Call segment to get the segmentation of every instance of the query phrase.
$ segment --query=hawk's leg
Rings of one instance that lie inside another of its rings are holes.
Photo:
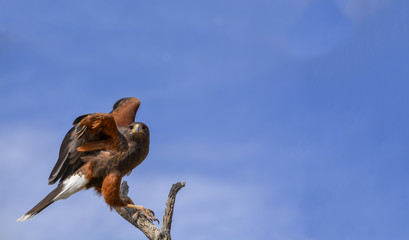
[[[134,203],[131,198],[125,195],[120,195],[120,197],[125,204],[129,204],[134,205]]]
[[[133,216],[134,220],[135,218],[136,220],[141,212],[149,221],[156,221],[160,222],[159,221],[154,215],[154,213],[153,211],[146,208],[142,206],[138,205],[131,204],[127,204],[125,207],[136,209],[137,211]]]
[[[146,208],[138,205],[134,205],[133,201],[128,197],[120,194],[120,188],[121,178],[119,174],[115,173],[112,173],[104,178],[101,190],[102,195],[103,195],[106,202],[110,207],[126,207],[135,209],[138,211],[132,216],[135,220],[141,212],[149,221],[158,221],[155,217],[153,211]]]

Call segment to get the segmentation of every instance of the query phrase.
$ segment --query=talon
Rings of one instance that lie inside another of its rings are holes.
[[[158,221],[155,216],[153,211],[142,206],[135,205],[131,204],[128,204],[126,207],[132,208],[137,210],[135,214],[131,217],[136,220],[139,216],[140,213],[142,213],[141,215],[145,217],[145,218],[151,222],[156,221],[159,223],[159,219]]]
[[[153,210],[147,209],[151,212],[152,216],[152,220],[151,218],[152,221],[150,222],[156,221],[159,225],[160,223],[160,222],[155,216],[155,214]]]

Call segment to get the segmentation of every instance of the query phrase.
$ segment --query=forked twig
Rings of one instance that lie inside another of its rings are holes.
[[[172,185],[169,193],[161,228],[160,230],[151,222],[147,218],[143,217],[139,217],[135,219],[133,217],[136,211],[135,209],[125,207],[117,208],[116,211],[125,219],[133,225],[140,230],[146,235],[148,239],[153,240],[170,240],[171,238],[170,233],[175,202],[176,196],[179,190],[185,186],[186,182],[179,182]],[[129,187],[126,181],[123,181],[121,185],[120,191],[121,195],[127,196],[129,191]]]

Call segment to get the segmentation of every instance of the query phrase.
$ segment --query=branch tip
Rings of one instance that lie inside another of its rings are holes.
[[[124,207],[118,208],[116,209],[119,215],[129,222],[144,233],[150,240],[168,239],[170,240],[170,232],[175,201],[176,195],[181,188],[185,187],[186,182],[178,182],[173,184],[169,192],[168,199],[166,203],[165,213],[164,213],[162,225],[160,230],[153,223],[149,221],[145,218],[141,218],[133,219],[133,215],[137,210]],[[129,187],[126,181],[122,181],[120,188],[120,194],[126,196],[129,191]]]

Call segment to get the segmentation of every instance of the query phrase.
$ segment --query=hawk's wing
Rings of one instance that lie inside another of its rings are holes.
[[[78,117],[73,123],[75,125],[68,132],[65,137],[60,148],[59,158],[49,177],[49,184],[53,184],[60,179],[61,182],[80,168],[85,162],[81,157],[88,153],[100,150],[116,150],[118,151],[126,145],[121,141],[125,141],[121,137],[114,119],[111,114],[101,113],[95,113]]]
[[[140,101],[138,98],[134,97],[130,97],[126,98],[123,98],[119,100],[114,104],[113,109],[110,113],[113,116],[118,127],[126,127],[130,124],[134,122],[135,122],[135,116],[138,109],[140,105]]]

